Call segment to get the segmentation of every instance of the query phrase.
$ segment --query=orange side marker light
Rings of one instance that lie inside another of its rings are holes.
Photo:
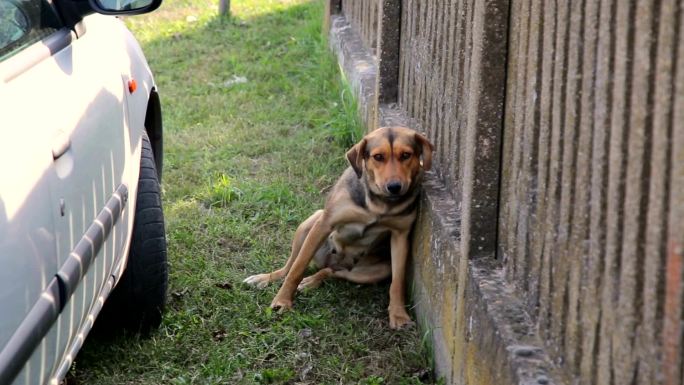
[[[137,82],[133,79],[132,79],[128,81],[128,89],[131,94],[135,92],[137,89]]]

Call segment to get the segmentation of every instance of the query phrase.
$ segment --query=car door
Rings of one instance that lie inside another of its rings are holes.
[[[53,215],[54,204],[50,190],[50,176],[53,166],[51,147],[53,129],[44,117],[41,106],[45,98],[40,87],[28,89],[27,81],[13,81],[23,68],[31,67],[45,57],[45,49],[56,48],[61,40],[69,36],[69,32],[62,30],[59,20],[51,9],[38,2],[2,1],[0,5],[0,136],[0,267],[0,351],[0,383],[6,383],[31,355],[33,364],[25,367],[17,382],[28,383],[43,383],[56,361],[57,333],[47,333],[59,313],[60,306],[58,282],[55,275],[58,269],[58,263]],[[50,39],[45,43],[39,43],[44,39]]]
[[[116,29],[111,29],[113,18],[99,15],[90,15],[83,21],[85,33],[53,57],[56,62],[71,70],[67,77],[55,72],[51,75],[54,98],[64,98],[69,101],[53,111],[55,132],[52,150],[55,159],[50,177],[52,199],[59,204],[60,210],[53,210],[59,274],[69,298],[58,324],[58,350],[68,357],[57,371],[64,373],[68,370],[75,353],[83,342],[83,336],[79,336],[79,327],[85,323],[91,328],[93,320],[88,318],[93,306],[102,306],[96,300],[106,285],[113,285],[111,274],[114,265],[120,258],[128,229],[123,224],[128,211],[122,212],[127,202],[127,186],[121,183],[126,154],[130,152],[130,142],[125,125],[125,81],[121,72],[121,43],[117,41]]]
[[[31,308],[40,302],[46,291],[53,294],[53,308],[58,310],[58,316],[13,383],[45,383],[57,373],[66,373],[75,352],[83,342],[82,326],[94,322],[89,315],[94,306],[102,306],[98,298],[113,285],[111,271],[127,236],[126,227],[121,225],[127,189],[120,181],[125,163],[122,155],[131,151],[124,123],[124,80],[119,70],[121,58],[116,57],[116,34],[106,34],[100,23],[104,16],[89,16],[83,22],[80,36],[62,27],[53,6],[45,0],[11,0],[16,14],[0,16],[0,34],[15,50],[7,50],[0,66],[0,103],[2,110],[0,121],[3,138],[0,142],[2,164],[10,178],[3,171],[0,194],[5,213],[0,210],[0,235],[8,239],[0,242],[1,258],[11,260],[0,269],[0,295],[16,297],[11,306],[22,309],[9,317],[4,310],[0,316],[3,328],[13,333],[24,324]],[[16,31],[2,31],[18,24]],[[1,338],[9,339],[2,331]]]

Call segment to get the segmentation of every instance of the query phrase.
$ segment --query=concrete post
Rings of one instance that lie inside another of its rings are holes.
[[[341,0],[327,0],[325,3],[325,7],[323,25],[322,32],[325,37],[327,37],[329,33],[331,26],[331,16],[337,14],[341,13]]]
[[[230,0],[219,0],[219,16],[230,16]]]
[[[378,102],[382,104],[397,102],[399,67],[399,49],[401,18],[401,0],[381,0],[378,15],[378,30],[376,55],[378,62],[377,92]]]

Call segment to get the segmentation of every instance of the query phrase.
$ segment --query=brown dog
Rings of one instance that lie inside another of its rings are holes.
[[[299,226],[294,237],[291,254],[283,268],[269,273],[250,276],[243,282],[262,288],[272,281],[285,277],[284,282],[271,304],[271,308],[284,310],[292,307],[294,291],[317,287],[328,277],[342,278],[357,283],[375,283],[392,276],[390,288],[389,323],[391,328],[397,329],[412,322],[405,308],[405,274],[409,245],[408,236],[416,215],[417,198],[424,170],[429,170],[434,146],[422,135],[406,127],[384,127],[376,130],[366,136],[345,154],[351,166],[345,171],[328,196],[324,209],[317,211]],[[303,275],[312,258],[320,271],[303,279]]]

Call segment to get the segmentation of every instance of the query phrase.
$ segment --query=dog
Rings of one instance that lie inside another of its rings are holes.
[[[292,308],[295,291],[318,287],[327,277],[339,278],[362,284],[379,282],[391,277],[389,296],[389,326],[393,329],[399,329],[413,323],[405,308],[405,275],[409,246],[409,233],[416,218],[421,182],[425,171],[430,169],[434,147],[426,137],[407,127],[382,127],[368,134],[345,154],[350,165],[335,184],[328,196],[323,210],[319,210],[299,225],[295,233],[290,255],[284,267],[269,273],[253,275],[242,281],[262,289],[271,282],[285,278],[283,283],[271,304],[271,308],[282,311]],[[302,278],[312,259],[319,270],[313,275]]]

